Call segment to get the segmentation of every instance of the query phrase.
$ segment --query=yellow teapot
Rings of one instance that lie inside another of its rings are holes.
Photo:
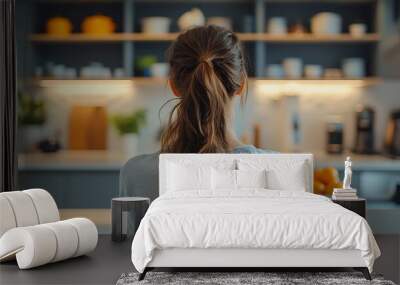
[[[62,17],[53,17],[48,20],[46,24],[46,30],[48,34],[59,36],[65,36],[71,34],[73,27],[71,22],[68,18]]]
[[[82,30],[83,33],[88,34],[92,34],[96,35],[103,34],[110,34],[114,32],[116,27],[116,26],[112,18],[102,15],[92,15],[94,16],[89,16],[85,18],[81,26]]]

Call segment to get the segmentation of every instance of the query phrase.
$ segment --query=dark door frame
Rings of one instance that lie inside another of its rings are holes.
[[[0,0],[0,192],[5,191],[11,191],[16,190],[16,180],[17,160],[16,153],[17,109],[17,104],[16,67],[16,43],[15,39],[16,35],[15,20],[15,0]]]

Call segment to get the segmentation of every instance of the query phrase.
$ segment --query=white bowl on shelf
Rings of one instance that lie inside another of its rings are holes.
[[[141,22],[142,26],[142,31],[143,33],[154,34],[162,34],[169,33],[169,30],[171,22],[170,18],[166,17],[144,17],[146,18],[142,18]]]
[[[287,34],[287,22],[285,18],[283,17],[273,17],[269,19],[267,26],[267,31],[269,34],[276,35],[283,35]]]
[[[306,78],[313,79],[321,78],[323,74],[323,68],[321,65],[309,64],[304,66],[304,74]]]
[[[360,23],[354,23],[349,26],[349,31],[351,35],[351,36],[356,37],[361,37],[365,36],[366,32],[367,32],[367,28],[366,24]]]

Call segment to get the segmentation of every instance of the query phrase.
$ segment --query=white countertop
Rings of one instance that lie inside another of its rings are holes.
[[[32,153],[20,154],[18,157],[18,166],[19,170],[72,170],[88,170],[99,171],[114,170],[118,171],[128,159],[121,154],[122,153],[106,151],[73,151],[64,150],[54,153]]]
[[[56,153],[34,153],[20,154],[18,161],[20,170],[69,170],[106,171],[118,171],[128,159],[118,152],[102,151],[72,151],[64,150]],[[388,157],[380,155],[365,155],[351,154],[331,155],[320,152],[314,152],[315,167],[334,167],[339,169],[343,169],[346,156],[351,156],[353,163],[353,170],[368,171],[400,171],[400,159],[392,159]]]

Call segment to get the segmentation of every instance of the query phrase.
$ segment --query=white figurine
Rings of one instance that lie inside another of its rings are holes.
[[[350,157],[347,157],[345,163],[344,177],[343,184],[343,189],[352,189],[351,184],[352,176],[352,172],[351,165],[352,167],[352,162]]]

